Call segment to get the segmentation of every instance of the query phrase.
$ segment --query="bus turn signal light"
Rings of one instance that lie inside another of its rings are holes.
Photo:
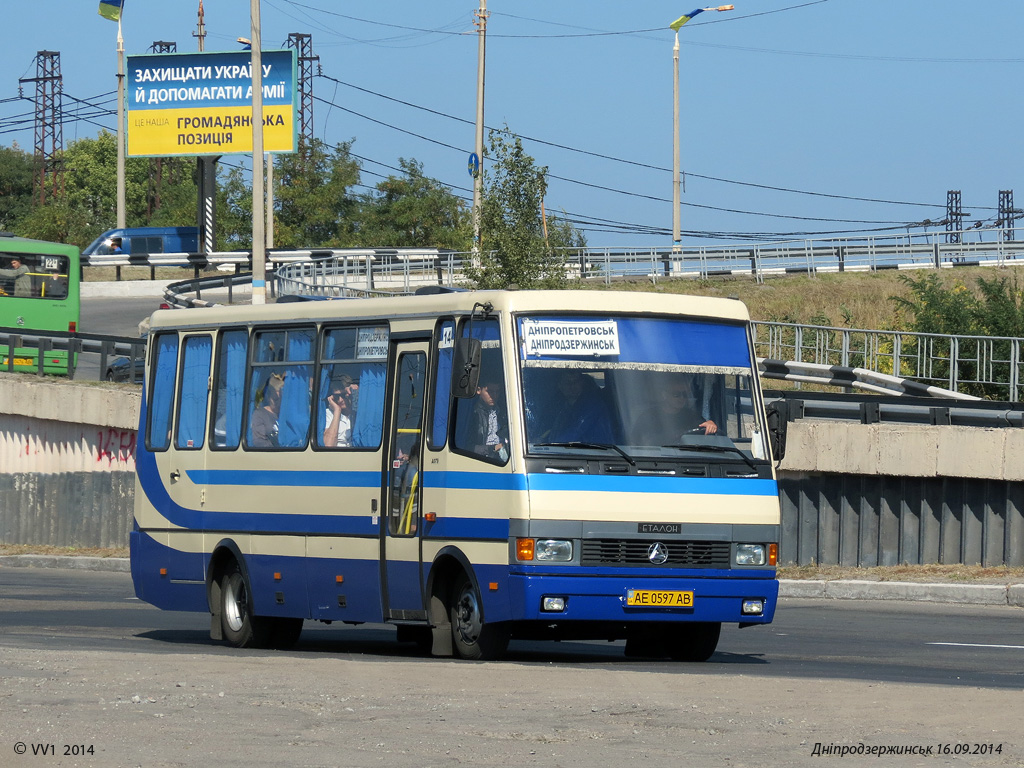
[[[534,558],[534,549],[535,543],[533,538],[521,538],[516,540],[516,555],[518,560],[523,561],[532,561]]]
[[[778,543],[770,543],[768,547],[768,566],[776,566],[778,558]]]

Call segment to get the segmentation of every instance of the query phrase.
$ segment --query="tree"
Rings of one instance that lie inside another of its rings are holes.
[[[307,143],[305,152],[278,156],[275,166],[275,246],[283,248],[346,247],[354,245],[359,201],[350,189],[360,182],[360,165],[351,155],[351,142],[345,142],[332,148],[320,140],[314,139]]]
[[[422,165],[414,159],[400,158],[399,162],[405,175],[388,177],[377,184],[376,191],[363,196],[359,240],[362,245],[373,247],[415,247],[448,248],[460,251],[469,250],[471,237],[471,218],[464,204],[449,189],[438,182],[423,175]]]
[[[493,170],[485,175],[480,214],[481,241],[479,263],[467,269],[467,277],[479,288],[539,288],[565,287],[567,280],[563,258],[558,255],[557,248],[584,244],[584,237],[567,220],[549,217],[546,237],[542,205],[547,187],[547,167],[536,167],[534,159],[524,152],[520,138],[506,131],[491,131],[489,138],[489,153]]]
[[[16,144],[11,147],[0,147],[0,230],[14,230],[16,221],[27,213],[31,206],[33,187],[33,158],[29,153],[22,151]]]

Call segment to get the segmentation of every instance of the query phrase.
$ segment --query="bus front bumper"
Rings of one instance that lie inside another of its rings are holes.
[[[780,585],[773,575],[757,578],[747,574],[723,576],[677,576],[659,577],[647,575],[623,576],[536,574],[510,574],[509,584],[513,614],[527,621],[587,622],[591,621],[634,622],[718,622],[748,624],[767,624],[773,620]]]

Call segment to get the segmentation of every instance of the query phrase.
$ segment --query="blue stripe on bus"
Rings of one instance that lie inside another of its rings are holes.
[[[590,475],[574,474],[552,474],[539,473],[527,475],[529,490],[546,491],[647,493],[777,496],[778,490],[776,480],[741,478],[712,478]]]
[[[423,537],[429,539],[482,539],[501,540],[508,539],[510,526],[507,518],[496,519],[478,518],[448,517],[441,514],[434,522],[423,521]]]
[[[202,469],[185,471],[188,477],[195,485],[210,485],[312,487],[338,487],[379,488],[381,484],[381,472],[367,471],[256,470],[219,470]]]
[[[525,475],[504,473],[484,472],[425,471],[422,483],[422,487],[467,490],[488,490],[525,491],[527,487]]]

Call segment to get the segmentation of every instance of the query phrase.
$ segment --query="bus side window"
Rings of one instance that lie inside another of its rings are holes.
[[[440,450],[446,444],[450,406],[451,382],[454,346],[454,320],[439,321],[435,335],[436,353],[434,392],[432,408],[431,427],[427,434],[427,441],[431,450]]]
[[[178,338],[176,332],[157,335],[149,402],[149,423],[147,433],[148,447],[154,451],[166,450],[170,444],[174,399],[174,390],[177,377],[176,372],[177,368]]]
[[[210,376],[212,341],[209,335],[187,337],[185,341],[182,358],[182,379],[179,396],[177,422],[177,436],[175,444],[176,449],[201,449],[204,444],[208,399],[208,390],[207,383]]]
[[[238,447],[241,436],[245,388],[245,380],[248,334],[245,330],[231,330],[221,334],[217,354],[216,385],[214,395],[214,410],[215,416],[211,441],[214,448],[234,449]]]
[[[307,444],[311,419],[312,378],[315,332],[311,327],[258,333],[255,337],[255,350],[250,387],[250,420],[247,446],[257,448],[304,448]],[[272,445],[256,437],[252,427],[258,413],[261,424],[268,419],[274,422]],[[271,417],[259,412],[265,408],[263,397],[273,394],[273,402],[267,402],[273,411]],[[273,392],[266,388],[272,379]]]
[[[472,325],[473,337],[481,339],[483,347],[480,377],[476,397],[456,400],[454,437],[453,446],[458,451],[471,454],[488,461],[504,465],[509,458],[509,426],[507,402],[504,390],[504,369],[501,355],[500,330],[496,319],[476,320]],[[463,335],[467,334],[469,326],[465,321],[462,326]]]

